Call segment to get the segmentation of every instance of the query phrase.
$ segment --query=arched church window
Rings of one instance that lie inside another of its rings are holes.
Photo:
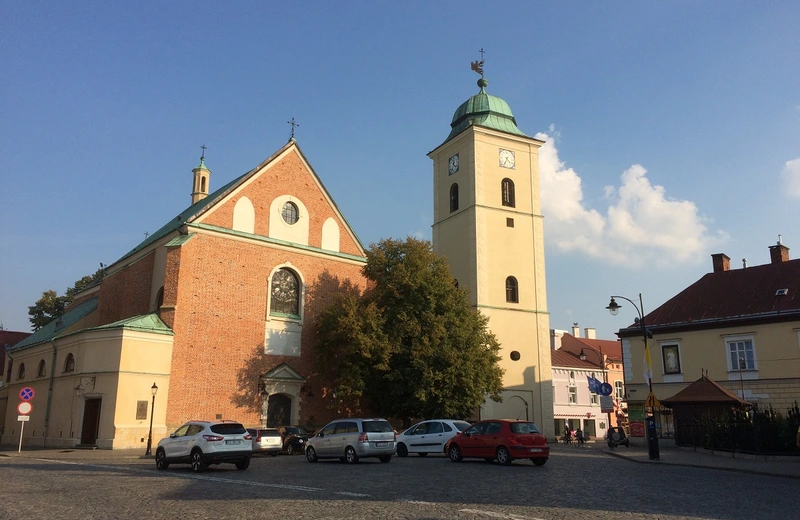
[[[518,283],[516,278],[512,276],[506,277],[506,301],[512,303],[518,303],[519,299],[518,294]]]
[[[513,181],[510,179],[506,178],[502,180],[501,188],[502,186],[502,205],[509,207],[515,207],[515,187]]]
[[[45,362],[44,360],[40,360],[38,367],[37,373],[37,377],[44,377],[46,374],[46,367]]]
[[[201,177],[201,187],[200,191],[203,192],[207,191],[206,190],[206,179],[205,177]]]
[[[23,363],[21,363],[18,370],[18,379],[23,379],[25,376],[25,364]]]
[[[281,268],[273,275],[271,287],[271,299],[270,312],[274,313],[299,316],[299,284],[297,276],[290,270],[285,268]]]
[[[69,353],[66,358],[64,368],[64,372],[73,372],[75,369],[75,362],[73,354]]]
[[[458,187],[457,183],[451,184],[450,193],[450,212],[453,212],[459,209],[459,202]]]

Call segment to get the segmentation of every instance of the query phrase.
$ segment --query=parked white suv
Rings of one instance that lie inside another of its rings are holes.
[[[323,427],[316,435],[308,440],[305,449],[306,458],[310,462],[315,462],[319,459],[326,458],[336,458],[349,463],[357,463],[360,458],[371,457],[377,457],[383,464],[390,461],[396,450],[395,433],[391,425],[384,419],[347,418],[336,420]]]
[[[241,423],[229,421],[190,421],[180,427],[168,437],[160,440],[157,446],[155,457],[156,465],[159,470],[167,469],[171,463],[189,463],[194,472],[203,472],[210,464],[229,463],[234,463],[237,469],[244,470],[248,468],[252,454],[252,437]]]

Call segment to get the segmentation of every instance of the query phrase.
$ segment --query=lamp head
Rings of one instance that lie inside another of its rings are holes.
[[[151,392],[154,397],[157,394],[158,388],[155,382],[154,383],[151,388]]]
[[[579,354],[579,358],[580,360],[585,361],[587,357],[583,349],[582,348]]]
[[[609,311],[612,316],[616,316],[618,313],[621,306],[617,303],[613,297],[612,297],[608,306],[605,308],[609,310]]]

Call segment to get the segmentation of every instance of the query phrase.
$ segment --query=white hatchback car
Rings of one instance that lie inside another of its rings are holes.
[[[411,453],[416,453],[424,457],[429,453],[443,453],[444,446],[448,440],[471,426],[468,422],[460,420],[441,419],[423,421],[412,426],[397,436],[397,453],[398,457],[404,457]]]
[[[252,454],[252,437],[241,423],[229,421],[190,421],[180,427],[166,438],[160,440],[157,445],[155,457],[156,465],[159,470],[167,469],[171,463],[189,463],[194,472],[203,472],[210,464],[229,463],[234,463],[239,470],[244,470],[248,468]]]

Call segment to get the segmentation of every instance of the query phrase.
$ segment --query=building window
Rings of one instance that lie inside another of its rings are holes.
[[[299,317],[299,283],[295,274],[287,268],[281,268],[273,275],[271,287],[271,301],[270,312],[275,313],[295,316]]]
[[[506,219],[507,225],[507,227],[509,227],[513,228],[514,226],[514,219],[512,218],[508,218]]]
[[[23,363],[21,363],[18,370],[18,379],[23,379],[25,376],[25,364]]]
[[[506,278],[506,301],[512,303],[518,303],[519,299],[518,292],[518,283],[515,277],[511,276]]]
[[[510,354],[510,358],[514,361],[518,361],[521,357],[520,353],[517,351],[512,351]]]
[[[6,382],[10,382],[11,381],[13,365],[13,360],[9,360],[6,375]]]
[[[298,209],[297,205],[290,201],[287,201],[283,206],[281,212],[282,217],[285,222],[290,225],[294,224],[298,221],[299,217]]]
[[[732,338],[727,340],[727,346],[729,370],[734,371],[741,369],[744,370],[756,370],[755,353],[753,342],[751,338]]]
[[[459,204],[458,185],[455,183],[451,185],[450,192],[450,211],[451,213],[459,209]]]
[[[572,404],[577,404],[577,387],[572,385],[570,386],[569,387],[569,403]]]
[[[599,403],[599,396],[596,394],[592,394],[594,393],[590,394],[590,400],[591,404],[596,405],[600,404]]]
[[[671,345],[662,345],[662,359],[664,370],[664,374],[681,374],[681,365],[680,361],[679,348],[677,344],[673,344]]]
[[[515,189],[513,181],[510,179],[506,178],[502,180],[502,205],[509,207],[515,207]]]
[[[44,377],[46,374],[46,369],[45,362],[44,360],[40,360],[38,367],[37,373],[37,377]]]
[[[617,399],[623,400],[624,398],[624,390],[623,381],[618,380],[614,382],[614,394]]]
[[[74,356],[70,353],[69,353],[66,358],[64,368],[64,372],[73,372],[75,369],[75,363]]]

